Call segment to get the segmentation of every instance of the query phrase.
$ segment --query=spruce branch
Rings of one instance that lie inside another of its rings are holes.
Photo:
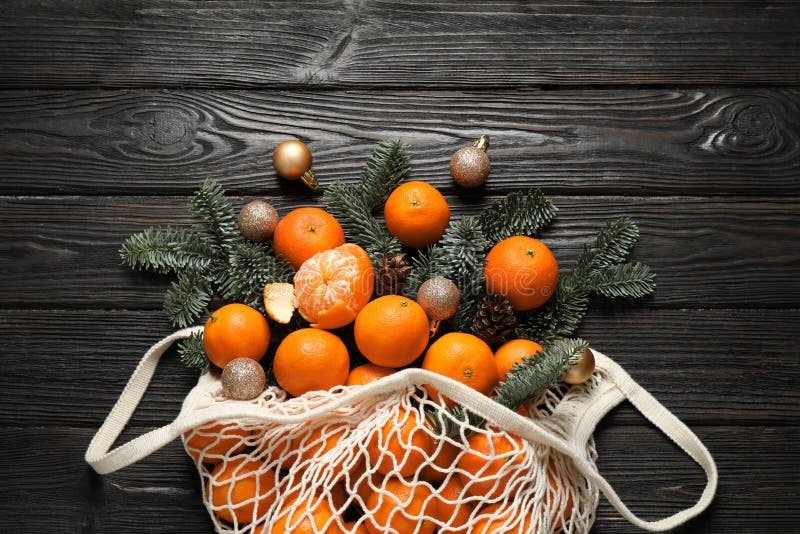
[[[523,338],[530,339],[544,344],[560,338],[569,337],[576,332],[587,312],[590,295],[590,290],[588,285],[576,281],[571,274],[563,275],[552,299],[542,307],[532,312],[517,314],[518,324],[515,330],[517,336]]]
[[[361,173],[360,186],[367,206],[370,212],[382,207],[389,195],[396,186],[407,178],[410,168],[410,164],[406,146],[399,139],[387,139],[380,142],[370,155]]]
[[[580,339],[560,339],[544,346],[543,350],[539,351],[534,359],[533,355],[525,358],[522,363],[514,364],[511,371],[506,375],[506,381],[501,383],[495,390],[498,402],[514,411],[525,403],[538,397],[547,389],[560,381],[573,365],[577,364],[589,344]]]
[[[623,264],[606,266],[595,273],[592,279],[593,291],[602,296],[614,298],[626,297],[637,298],[652,294],[655,288],[654,276],[649,266],[639,263],[627,263]]]
[[[181,362],[188,368],[197,370],[202,374],[209,370],[210,366],[210,362],[205,352],[202,333],[192,333],[189,337],[180,341],[177,348]]]
[[[163,274],[180,272],[185,270],[196,271],[201,271],[211,267],[213,260],[203,240],[187,229],[168,226],[164,227],[150,227],[139,233],[133,235],[126,239],[119,252],[124,264],[134,269],[150,271]]]
[[[194,227],[198,235],[204,238],[213,249],[229,253],[237,243],[243,240],[238,230],[236,213],[220,185],[211,179],[207,179],[193,196],[190,202],[190,213],[200,219],[200,223]]]
[[[493,244],[512,236],[519,235],[534,236],[547,226],[556,215],[557,209],[552,202],[539,188],[521,192],[512,192],[502,199],[496,201],[490,206],[484,209],[479,217],[481,226],[486,239]]]
[[[202,274],[190,272],[179,272],[176,279],[165,293],[163,308],[173,326],[185,327],[190,325],[197,317],[201,316],[213,297],[213,292],[209,285],[207,280]]]
[[[589,275],[592,271],[623,262],[627,258],[639,238],[639,229],[630,217],[621,217],[607,223],[605,227],[599,231],[593,244],[584,246],[576,264],[575,270],[577,277]]]
[[[242,303],[263,310],[263,292],[265,284],[276,282],[289,282],[294,272],[290,264],[284,260],[275,258],[271,245],[261,243],[238,242],[229,255],[227,265],[219,273],[217,279],[218,289],[223,298],[228,301]]]
[[[413,269],[406,282],[404,289],[403,294],[411,298],[415,298],[420,286],[427,280],[436,276],[441,276],[441,272],[439,268],[444,251],[440,246],[432,246],[420,252],[412,259],[412,265]]]
[[[490,244],[485,238],[478,217],[465,217],[450,222],[442,239],[442,245],[443,253],[439,261],[441,275],[452,280],[456,284],[463,295],[475,295],[484,284],[483,269],[486,252]]]

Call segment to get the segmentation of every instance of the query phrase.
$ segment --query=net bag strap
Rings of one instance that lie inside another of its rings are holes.
[[[189,337],[194,332],[201,332],[203,327],[193,327],[177,331],[153,345],[146,353],[134,371],[122,393],[102,425],[90,443],[84,459],[100,474],[110,473],[133,463],[145,457],[169,443],[176,437],[171,425],[167,425],[140,436],[112,451],[110,449],[122,432],[138,406],[154,374],[160,359],[169,347],[177,340]]]

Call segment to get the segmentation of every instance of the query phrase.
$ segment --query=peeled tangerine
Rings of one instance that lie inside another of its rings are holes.
[[[366,252],[359,246],[347,243],[331,250],[319,252],[304,262],[294,276],[295,295],[300,313],[314,328],[331,329],[340,328],[354,321],[357,314],[370,300],[374,286],[374,273],[372,264]]]

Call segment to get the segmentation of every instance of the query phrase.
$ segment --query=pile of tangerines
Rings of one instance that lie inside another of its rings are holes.
[[[488,396],[516,363],[542,349],[535,341],[516,339],[494,351],[477,336],[461,332],[446,333],[431,343],[431,318],[415,300],[395,294],[372,299],[376,277],[368,254],[356,244],[347,243],[340,222],[320,208],[297,208],[283,217],[275,228],[273,240],[275,254],[288,260],[296,270],[292,284],[269,284],[265,290],[265,308],[270,319],[287,324],[295,308],[310,325],[287,334],[279,343],[271,367],[280,387],[293,396],[343,385],[356,387],[389,375],[423,357],[421,367],[459,381]],[[464,490],[491,500],[493,492],[504,491],[511,480],[475,482],[471,477],[503,473],[507,464],[524,461],[522,441],[508,434],[474,433],[462,447],[436,440],[434,431],[420,432],[427,424],[419,411],[410,410],[381,428],[368,450],[377,476],[399,471],[400,477],[411,477],[419,471],[419,478],[437,485],[456,464],[463,476],[449,476],[431,501],[432,485],[411,485],[400,480],[377,481],[384,497],[369,493],[369,485],[359,488],[339,486],[341,503],[347,491],[355,491],[371,506],[370,519],[353,532],[379,533],[387,531],[433,533],[434,525],[408,524],[408,517],[391,511],[402,503],[408,514],[419,514],[425,502],[434,502],[434,509],[425,511],[452,526],[453,533],[469,519],[473,507],[452,504]],[[238,453],[248,432],[219,423],[191,434],[186,444],[189,451],[197,451],[206,463],[218,463],[208,491],[221,519],[243,523],[251,521],[255,507],[271,506],[271,502],[262,502],[254,493],[278,485],[275,473],[264,471],[260,463],[247,460],[222,462],[223,457]],[[554,292],[558,278],[558,267],[551,251],[541,241],[525,236],[514,236],[497,243],[488,254],[484,272],[488,292],[506,297],[515,310],[528,310],[543,305]],[[440,192],[427,183],[415,181],[398,186],[386,201],[384,212],[387,229],[405,246],[419,248],[439,242],[450,220],[450,209]],[[215,311],[205,324],[203,339],[208,359],[221,369],[234,358],[245,357],[260,361],[270,345],[270,326],[262,312],[242,304],[229,304]],[[302,508],[310,516],[294,529],[286,529],[287,516],[259,532],[313,532],[329,522],[337,507],[323,499]],[[328,432],[302,442],[317,444],[304,450],[298,443],[287,442],[286,451],[295,451],[294,461],[303,461],[333,449],[346,432]],[[336,331],[351,324],[357,350],[370,362],[351,369],[349,350]],[[494,510],[473,532],[493,532],[507,512]],[[452,403],[429,386],[427,395],[451,407]],[[557,503],[560,517],[568,517],[572,502]],[[335,522],[326,532],[338,532]]]

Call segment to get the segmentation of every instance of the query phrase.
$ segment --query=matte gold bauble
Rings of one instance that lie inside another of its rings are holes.
[[[239,400],[250,400],[261,394],[265,388],[266,379],[264,370],[259,363],[252,359],[243,357],[231,360],[225,367],[222,372],[221,381],[224,395],[230,399]]]
[[[271,239],[278,222],[279,218],[277,210],[270,204],[264,201],[252,201],[244,206],[240,212],[237,221],[240,232],[246,240],[257,242],[265,242]]]
[[[489,175],[491,167],[489,158],[486,152],[489,142],[488,136],[484,135],[471,146],[462,148],[455,152],[451,158],[450,167],[451,175],[455,182],[466,188],[474,188],[483,184]]]
[[[278,175],[285,179],[291,180],[295,180],[299,179],[311,189],[317,189],[319,185],[314,172],[311,168],[313,158],[310,150],[306,144],[298,140],[287,140],[278,145],[273,154],[273,165]]]
[[[592,377],[595,367],[595,359],[591,350],[587,348],[579,360],[577,364],[574,365],[562,379],[565,382],[572,385],[584,383]]]

